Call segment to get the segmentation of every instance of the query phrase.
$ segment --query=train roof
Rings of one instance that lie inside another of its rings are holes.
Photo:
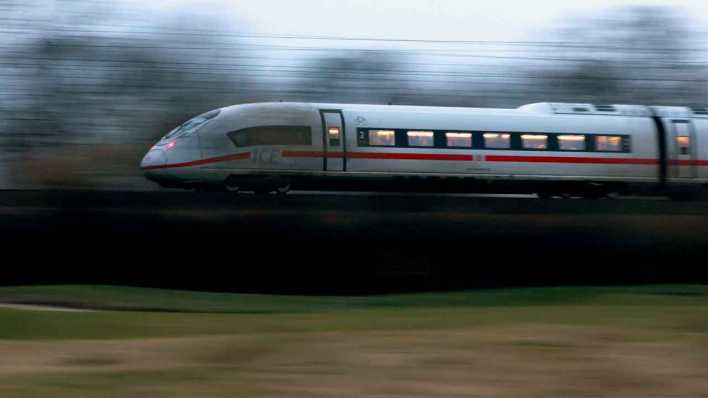
[[[295,111],[308,111],[314,109],[324,109],[339,110],[341,109],[363,111],[375,111],[390,110],[404,112],[416,112],[420,113],[431,112],[446,112],[475,113],[475,112],[488,114],[490,113],[519,114],[519,109],[493,108],[448,107],[430,106],[402,105],[368,104],[325,103],[281,102],[264,102],[239,105],[222,109],[226,110],[247,107],[282,108]]]
[[[534,113],[548,115],[593,115],[635,117],[653,117],[708,118],[708,108],[702,107],[654,106],[618,104],[601,105],[586,103],[565,103],[543,102],[528,104],[515,108],[482,108],[425,106],[405,105],[361,104],[322,103],[285,102],[266,102],[238,105],[222,109],[227,110],[239,107],[248,107],[285,108],[295,111],[307,111],[313,109],[344,109],[364,111],[370,111],[393,110],[403,112],[416,112],[425,113],[430,112],[471,113],[509,115],[514,115]]]
[[[637,105],[612,104],[608,105],[598,105],[586,103],[552,103],[544,102],[525,105],[518,108],[521,110],[551,114],[601,115],[618,116],[653,117],[653,116],[664,117],[697,118],[708,118],[708,108],[704,107],[653,106]]]

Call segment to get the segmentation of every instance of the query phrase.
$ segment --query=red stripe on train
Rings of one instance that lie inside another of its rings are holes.
[[[320,158],[324,156],[324,152],[320,151],[302,151],[282,150],[282,157],[301,158]],[[342,157],[345,155],[341,152],[337,153],[329,153],[327,157]]]
[[[708,160],[671,160],[670,159],[669,164],[675,166],[708,166]]]
[[[578,157],[543,156],[488,155],[483,157],[483,161],[494,162],[541,163],[591,164],[658,165],[660,161],[653,159]],[[356,152],[348,152],[345,157],[352,159],[404,160],[455,161],[475,161],[474,155],[452,154],[404,153]],[[251,152],[235,154],[182,163],[143,167],[144,170],[154,170],[197,166],[221,162],[250,159]],[[302,151],[282,150],[282,156],[292,158],[320,158],[326,155],[321,151]],[[708,166],[708,160],[670,160],[669,164],[676,166]],[[327,158],[344,158],[345,152],[327,152]]]
[[[188,167],[198,166],[207,164],[238,160],[243,160],[250,159],[251,155],[251,152],[245,152],[236,154],[193,161],[181,163],[163,165],[151,166],[143,167],[143,170],[149,171],[150,170],[155,170],[175,168]]]
[[[427,160],[450,161],[470,161],[474,160],[472,155],[446,154],[429,154],[407,153],[389,153],[367,152],[349,152],[345,156],[350,159],[371,159],[394,160]],[[310,151],[283,151],[283,157],[302,158],[317,158],[325,156],[324,152]],[[328,152],[326,155],[329,158],[341,158],[345,157],[344,152]]]
[[[364,152],[354,152],[348,154],[348,158],[359,159],[372,159],[395,160],[425,160],[448,161],[473,161],[474,159],[473,155],[450,154],[431,154],[409,153],[386,153]]]
[[[564,163],[587,164],[623,164],[646,165],[657,165],[658,161],[654,159],[610,158],[578,157],[540,156],[521,156],[499,155],[488,155],[485,160],[491,162],[510,162],[533,163]],[[409,153],[353,152],[349,152],[346,156],[351,159],[407,160],[459,161],[474,161],[474,155],[450,154],[431,154]],[[296,151],[283,151],[283,157],[306,157],[311,158],[324,156],[324,152]],[[339,158],[344,157],[344,153],[340,152],[328,153],[327,157]]]
[[[490,155],[486,157],[486,161],[493,162],[509,162],[532,163],[559,163],[582,164],[618,164],[641,165],[655,165],[659,164],[659,160],[653,159],[615,158],[577,157],[542,156],[516,156],[494,155]]]

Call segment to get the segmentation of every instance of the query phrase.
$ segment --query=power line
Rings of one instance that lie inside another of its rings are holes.
[[[585,50],[589,49],[606,50],[643,51],[675,52],[679,50],[686,51],[708,51],[706,48],[685,48],[667,47],[663,48],[620,45],[599,44],[592,42],[552,41],[514,41],[492,40],[460,40],[426,39],[413,38],[409,39],[361,37],[353,36],[302,35],[282,34],[263,34],[244,32],[231,32],[181,29],[182,30],[170,30],[162,28],[155,30],[122,30],[114,28],[128,27],[130,25],[90,25],[107,27],[111,29],[96,29],[69,27],[64,27],[51,24],[40,31],[44,32],[83,33],[121,35],[180,36],[195,37],[228,37],[242,39],[275,40],[320,41],[358,42],[383,43],[416,44],[494,46],[557,48]],[[0,18],[0,20],[12,20],[17,22],[38,23],[34,20],[18,18]],[[34,33],[32,29],[25,33]]]

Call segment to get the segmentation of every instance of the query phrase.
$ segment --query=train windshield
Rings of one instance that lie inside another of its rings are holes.
[[[186,122],[173,130],[166,135],[163,140],[179,138],[184,138],[192,135],[207,124],[210,121],[215,118],[220,114],[220,110],[214,110],[201,115],[194,118]]]

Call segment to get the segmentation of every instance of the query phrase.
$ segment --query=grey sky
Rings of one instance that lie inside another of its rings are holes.
[[[458,0],[205,0],[196,1],[154,1],[151,6],[162,11],[170,11],[194,4],[199,4],[199,9],[212,11],[218,10],[225,23],[230,19],[247,22],[246,30],[264,33],[309,34],[366,37],[485,40],[520,40],[548,30],[569,18],[595,14],[613,6],[640,4],[664,5],[682,8],[700,24],[708,22],[708,7],[703,0],[601,0],[583,1],[557,0],[498,0],[488,1]]]

